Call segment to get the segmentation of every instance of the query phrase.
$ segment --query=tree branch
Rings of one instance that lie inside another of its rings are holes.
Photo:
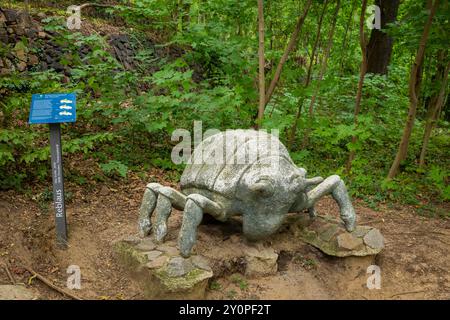
[[[75,300],[84,300],[79,297],[71,293],[70,293],[63,289],[55,285],[49,280],[43,276],[39,274],[29,267],[23,265],[21,266],[45,284],[54,290],[66,296]]]
[[[290,53],[293,49],[295,44],[297,43],[297,39],[303,24],[305,20],[311,4],[311,0],[308,0],[303,13],[299,18],[289,42],[283,53],[282,57],[281,57],[276,69],[274,76],[270,84],[265,96],[265,105],[267,105],[270,100],[277,85],[284,65],[287,60]]]

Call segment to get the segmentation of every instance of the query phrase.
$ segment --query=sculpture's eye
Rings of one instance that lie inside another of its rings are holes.
[[[305,182],[305,178],[300,174],[293,174],[289,179],[289,187],[291,191],[292,192],[296,193],[304,191],[306,187]]]
[[[273,184],[271,180],[266,178],[261,178],[255,183],[251,185],[250,185],[249,189],[255,194],[259,196],[262,196],[267,197],[273,194],[274,193],[274,189]]]
[[[289,180],[289,183],[292,184],[296,182],[300,179],[301,179],[301,175],[299,174],[295,174],[291,176]]]

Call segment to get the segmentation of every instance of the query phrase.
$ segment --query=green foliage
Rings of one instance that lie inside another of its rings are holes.
[[[221,284],[220,283],[216,281],[212,281],[210,285],[210,289],[213,290],[221,290],[222,288]]]
[[[100,165],[100,166],[103,171],[107,176],[111,176],[118,175],[123,178],[127,177],[128,168],[127,166],[120,162],[115,160],[112,160],[107,163],[101,164]]]
[[[240,290],[244,291],[248,289],[248,284],[247,280],[242,277],[241,275],[237,274],[233,274],[230,279],[232,283],[233,283],[239,286]]]
[[[163,30],[174,30],[176,27],[176,22],[171,19],[174,13],[177,2],[170,0],[139,0],[133,1],[133,6],[128,6],[129,2],[123,0],[123,5],[117,5],[107,10],[108,13],[121,15],[120,16],[131,25],[140,29],[141,30],[145,30],[150,27],[154,29]]]
[[[428,174],[427,178],[438,191],[440,193],[444,200],[450,200],[450,186],[448,182],[450,175],[450,170],[438,167],[439,166],[433,165],[430,170]]]
[[[236,297],[237,293],[236,291],[232,289],[232,290],[227,291],[226,293],[226,297],[230,299],[234,299]]]
[[[318,265],[318,263],[315,259],[303,256],[304,255],[299,254],[295,254],[292,260],[294,260],[292,261],[298,263],[307,270],[316,269]]]
[[[63,150],[65,158],[92,159],[98,164],[89,175],[66,168],[70,180],[83,185],[90,179],[102,181],[109,178],[125,179],[131,170],[141,175],[152,167],[164,168],[167,180],[178,181],[183,166],[172,163],[170,156],[174,142],[170,140],[171,134],[177,127],[192,131],[193,121],[201,119],[203,129],[249,128],[254,124],[258,101],[257,79],[258,45],[256,3],[231,0],[191,0],[187,1],[163,0],[124,0],[114,7],[102,9],[113,17],[108,23],[116,23],[116,16],[123,31],[129,34],[136,52],[134,69],[126,69],[114,57],[105,37],[96,32],[89,34],[68,30],[62,17],[44,18],[44,30],[55,33],[51,40],[68,48],[60,62],[71,68],[68,78],[51,70],[14,73],[0,77],[0,189],[16,188],[49,178],[48,130],[44,126],[28,126],[27,117],[31,94],[39,92],[76,92],[78,118],[76,124],[63,126]],[[429,201],[440,202],[449,200],[449,122],[439,120],[430,141],[426,167],[418,169],[417,158],[421,148],[427,101],[440,88],[433,78],[437,52],[448,49],[448,6],[441,6],[433,23],[427,48],[418,115],[410,142],[408,156],[402,163],[402,173],[393,180],[385,179],[399,143],[409,104],[407,83],[411,65],[428,13],[421,2],[407,0],[401,3],[397,22],[384,28],[396,40],[388,76],[366,74],[358,125],[354,124],[355,97],[361,56],[357,34],[358,22],[348,18],[359,14],[359,8],[342,4],[326,73],[320,84],[312,119],[308,115],[311,98],[318,83],[318,74],[325,50],[326,36],[330,30],[334,5],[328,4],[310,85],[304,85],[323,1],[313,3],[300,35],[298,43],[286,63],[272,99],[266,108],[263,129],[279,129],[281,140],[285,143],[300,106],[301,113],[293,145],[287,145],[294,161],[308,170],[308,174],[326,176],[336,173],[343,176],[353,196],[364,199],[372,208],[382,201],[397,201],[417,205]],[[266,41],[266,83],[270,83],[305,1],[265,1]],[[344,167],[350,150],[356,153],[351,173],[346,174]],[[4,45],[0,50],[0,57],[6,57],[13,48]],[[84,46],[89,48],[87,55],[79,55]],[[19,42],[18,47],[27,47],[27,42]],[[309,135],[308,144],[303,142],[305,134]]]

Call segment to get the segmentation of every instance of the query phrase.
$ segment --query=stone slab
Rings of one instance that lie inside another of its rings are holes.
[[[129,273],[130,277],[139,283],[142,287],[144,292],[144,296],[149,299],[204,299],[209,279],[214,275],[208,264],[208,260],[199,256],[193,256],[189,258],[184,258],[179,255],[176,247],[169,248],[170,244],[166,243],[164,249],[166,250],[161,250],[161,246],[157,246],[150,238],[145,238],[138,241],[132,241],[128,237],[113,244],[113,249],[118,261]],[[150,248],[151,251],[142,251]]]
[[[277,264],[278,254],[271,248],[261,248],[259,249],[250,247],[245,250],[246,269],[245,272],[247,276],[251,277],[255,277],[272,275],[276,274],[278,268]]]
[[[0,300],[34,300],[38,299],[38,296],[33,290],[21,285],[0,285]]]
[[[319,249],[328,255],[340,257],[377,255],[384,247],[384,239],[381,233],[378,229],[368,226],[357,226],[353,232],[347,232],[342,222],[329,216],[319,215],[312,219],[306,215],[302,215],[297,219],[292,227],[294,231],[295,236],[301,240]]]

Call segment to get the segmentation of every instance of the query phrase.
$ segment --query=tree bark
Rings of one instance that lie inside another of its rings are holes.
[[[443,120],[450,122],[450,101],[448,98],[448,92],[445,96],[443,104],[443,107],[439,110],[437,118],[440,118],[441,113],[444,112]]]
[[[258,18],[259,40],[259,48],[258,52],[259,60],[259,104],[257,121],[256,126],[258,128],[260,127],[264,116],[265,102],[265,79],[264,68],[265,64],[264,49],[264,19],[263,0],[258,0]]]
[[[432,23],[433,18],[436,12],[436,10],[439,4],[439,0],[435,0],[432,6],[419,43],[419,47],[411,71],[409,85],[409,94],[410,106],[404,130],[396,156],[392,164],[387,177],[389,179],[394,178],[397,174],[401,163],[406,157],[413,126],[416,114],[418,101],[416,88],[417,80],[417,75],[420,65],[420,63],[423,59],[426,45]]]
[[[367,48],[367,73],[382,74],[387,74],[393,46],[393,38],[389,36],[386,32],[373,28]],[[376,0],[375,3],[380,8],[381,14],[381,29],[385,29],[388,23],[395,22],[400,2],[400,0]]]
[[[443,60],[440,59],[440,65],[438,66],[437,77],[440,81],[440,89],[438,93],[433,95],[433,96],[430,100],[430,105],[428,109],[426,123],[424,133],[423,141],[421,150],[419,162],[419,166],[422,167],[425,165],[425,159],[428,145],[431,134],[436,122],[438,118],[439,110],[442,108],[444,101],[448,78],[448,74],[450,70],[450,63],[449,61],[445,67],[443,64]]]
[[[323,59],[316,86],[315,86],[313,94],[310,101],[309,110],[309,116],[312,120],[313,114],[313,109],[317,95],[320,89],[320,85],[324,75],[327,68],[327,64],[333,42],[334,33],[337,20],[338,14],[340,7],[340,0],[337,0],[336,7],[333,17],[332,25],[329,31],[327,45],[325,50]],[[303,149],[308,143],[310,130],[307,130],[305,133],[302,145]]]
[[[356,1],[352,0],[352,4],[351,11],[346,24],[345,29],[344,38],[342,44],[342,52],[344,52],[346,47],[347,47],[347,45],[348,33],[350,29],[350,33],[351,32],[352,22],[354,9],[355,7]],[[342,55],[340,63],[339,74],[342,75],[344,66],[345,55]]]
[[[311,54],[310,63],[307,71],[307,75],[305,83],[306,88],[309,84],[311,79],[312,67],[314,63],[315,57],[316,52],[320,38],[322,24],[328,2],[329,1],[325,0],[323,6],[321,14],[319,18],[316,37],[313,46]]]
[[[305,6],[303,13],[299,18],[289,42],[283,53],[282,57],[281,57],[276,69],[274,76],[270,84],[266,94],[265,102],[266,106],[270,100],[277,85],[284,65],[287,60],[290,53],[293,49],[296,43],[297,43],[297,39],[303,24],[305,20],[311,4],[311,0],[309,0]]]
[[[362,60],[360,68],[360,73],[356,98],[354,114],[354,118],[355,130],[358,123],[358,116],[360,112],[363,85],[367,67],[367,52],[366,41],[364,33],[364,22],[365,13],[367,5],[367,0],[363,0],[359,23],[359,32],[360,36],[359,38],[360,42],[360,46],[362,54]],[[351,150],[347,161],[346,170],[347,174],[351,172],[352,163],[354,159],[356,154],[355,150]],[[358,138],[354,135],[352,138],[352,144],[356,143],[357,139]]]
[[[308,67],[307,74],[305,81],[304,88],[308,87],[310,82],[311,76],[311,72],[314,61],[315,54],[320,37],[321,30],[323,19],[326,9],[328,2],[329,1],[325,0],[320,17],[319,18],[316,37],[313,46],[312,51],[310,57],[310,63]],[[290,149],[291,149],[294,141],[297,130],[298,124],[299,118],[300,120],[301,111],[304,99],[300,99],[296,115],[293,122],[288,139],[288,144]]]
[[[317,94],[320,89],[321,80],[322,80],[324,75],[327,68],[327,64],[333,42],[334,33],[336,25],[338,14],[340,7],[340,0],[337,0],[336,7],[334,14],[333,22],[328,35],[328,39],[327,46],[325,50],[324,56],[319,74],[317,85],[316,84],[315,90],[310,102],[309,111],[310,116],[312,116],[313,112],[313,108],[316,98]]]

